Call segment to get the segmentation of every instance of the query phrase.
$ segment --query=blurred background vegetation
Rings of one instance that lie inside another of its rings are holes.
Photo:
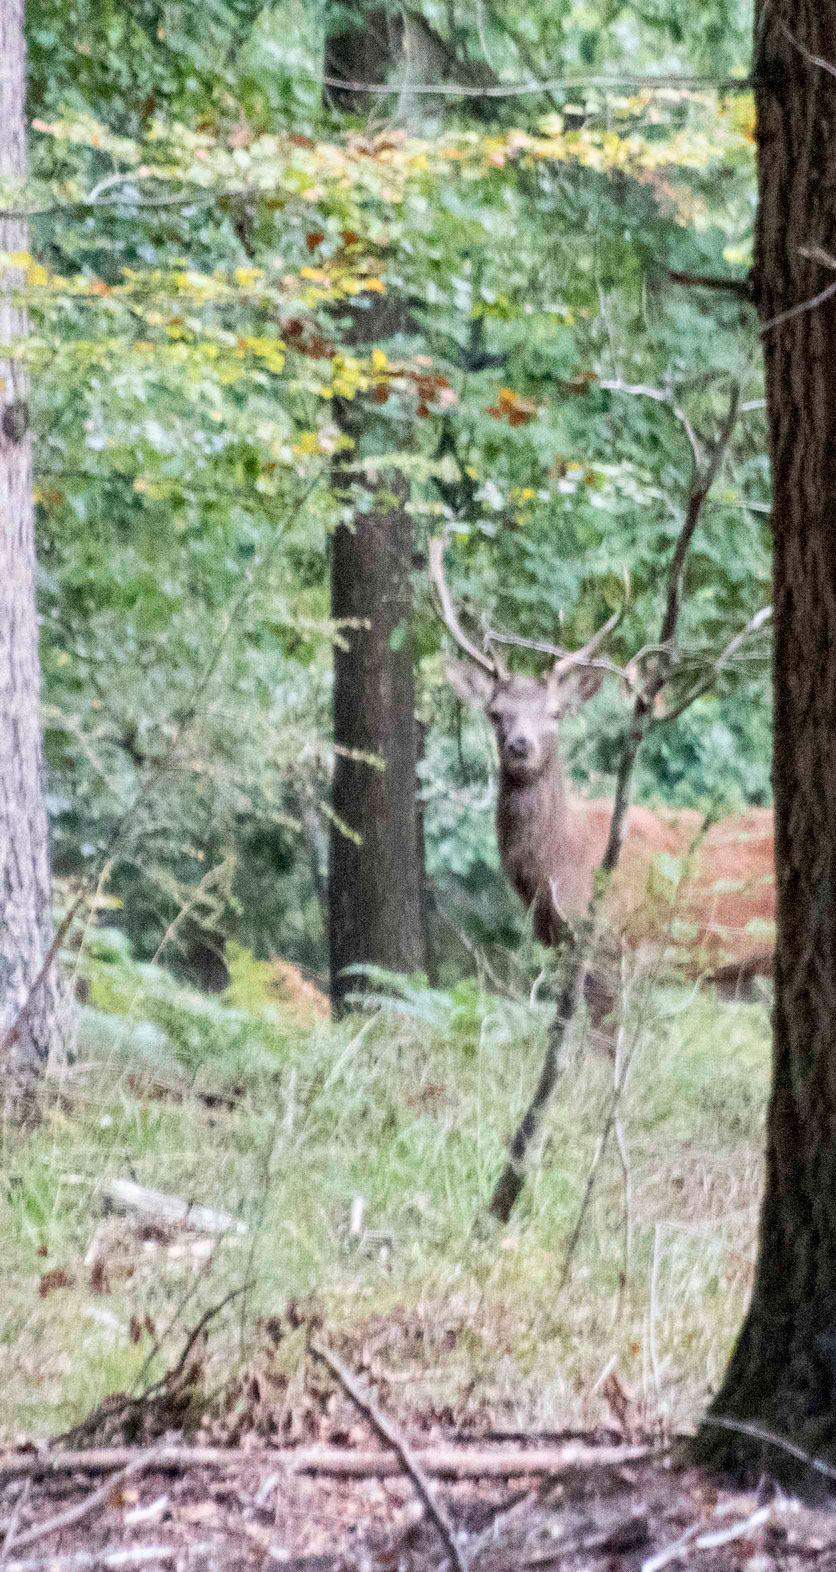
[[[185,978],[212,989],[225,984],[224,942],[292,960],[326,984],[332,643],[348,637],[329,617],[329,547],[337,524],[372,507],[381,472],[404,476],[413,531],[414,638],[431,971],[445,984],[474,969],[474,956],[524,941],[526,922],[499,875],[492,828],[492,754],[485,724],[462,711],[443,683],[440,633],[425,583],[427,535],[449,531],[448,573],[466,607],[492,624],[569,645],[586,637],[617,603],[626,568],[632,597],[612,655],[624,663],[657,625],[667,556],[687,497],[691,457],[682,418],[711,438],[733,374],[742,381],[744,411],[689,563],[683,626],[689,660],[709,660],[769,597],[768,474],[753,312],[744,297],[754,199],[748,8],[714,4],[449,0],[398,13],[386,50],[376,33],[373,77],[392,76],[391,94],[328,94],[321,81],[337,40],[354,30],[357,53],[377,15],[355,6],[238,0],[28,0],[32,190],[30,297],[35,400],[41,644],[55,870],[65,890],[93,878],[138,960],[159,955]],[[759,645],[674,725],[653,734],[641,760],[641,798],[716,812],[769,798],[766,645]],[[567,761],[579,790],[607,795],[628,708],[615,681],[569,729]],[[412,94],[403,84],[450,84],[529,83],[506,97]],[[736,292],[682,285],[671,271],[737,280]],[[381,298],[394,305],[388,320],[359,333]],[[650,72],[671,82],[645,90],[635,75]]]

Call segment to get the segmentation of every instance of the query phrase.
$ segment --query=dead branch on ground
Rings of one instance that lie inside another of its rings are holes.
[[[103,1572],[107,1569],[127,1569],[149,1565],[154,1567],[174,1563],[183,1553],[182,1546],[160,1545],[147,1545],[72,1552],[64,1554],[8,1562],[4,1572],[89,1572]],[[205,1554],[212,1548],[208,1545],[199,1543],[189,1546],[189,1553],[193,1558]]]
[[[96,1490],[91,1493],[80,1503],[20,1533],[15,1533],[13,1545],[18,1551],[52,1534],[74,1526],[86,1519],[108,1504],[114,1489],[131,1477],[148,1470],[155,1462],[159,1449],[154,1448],[135,1456]],[[12,1525],[10,1521],[5,1530],[4,1547],[4,1551],[11,1548],[8,1535]]]
[[[442,1505],[436,1501],[426,1476],[412,1449],[393,1423],[361,1387],[351,1372],[325,1345],[311,1339],[308,1344],[312,1356],[325,1365],[349,1397],[368,1420],[382,1441],[394,1451],[404,1472],[409,1476],[428,1515],[434,1523],[452,1566],[459,1572],[466,1572],[466,1565],[451,1520]]]
[[[581,1442],[571,1441],[557,1446],[531,1447],[518,1445],[493,1447],[447,1445],[416,1450],[414,1455],[422,1471],[430,1477],[462,1480],[561,1475],[579,1468],[619,1467],[652,1456],[652,1448],[644,1445],[612,1445],[598,1447]],[[281,1467],[299,1474],[339,1478],[389,1478],[403,1473],[401,1462],[393,1453],[380,1450],[352,1450],[332,1445],[255,1450],[251,1448],[164,1444],[146,1455],[145,1468],[181,1473],[197,1467],[224,1469],[235,1465]],[[80,1472],[91,1474],[110,1473],[138,1460],[136,1448],[122,1446],[73,1451],[12,1454],[0,1459],[0,1484],[16,1478],[50,1478]]]
[[[222,1211],[189,1201],[148,1188],[128,1179],[113,1178],[104,1181],[103,1193],[116,1210],[136,1213],[155,1222],[171,1223],[192,1228],[202,1233],[244,1235],[248,1232],[247,1223]]]

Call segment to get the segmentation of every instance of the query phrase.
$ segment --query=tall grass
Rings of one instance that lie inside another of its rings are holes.
[[[173,1324],[145,1379],[172,1364],[186,1330],[233,1286],[250,1283],[247,1293],[211,1330],[209,1353],[216,1387],[264,1343],[264,1319],[281,1314],[291,1300],[316,1303],[330,1335],[360,1361],[371,1342],[392,1381],[389,1400],[403,1410],[451,1411],[463,1422],[554,1428],[612,1422],[607,1375],[616,1375],[635,1423],[677,1427],[695,1417],[720,1375],[743,1310],[751,1275],[766,1091],[768,1022],[764,1007],[659,993],[645,1018],[621,1110],[628,1169],[614,1143],[602,1160],[566,1283],[561,1291],[566,1249],[585,1190],[612,1082],[611,1064],[578,1049],[564,1071],[525,1195],[507,1231],[489,1232],[483,1218],[509,1133],[526,1105],[542,1049],[548,1012],[492,997],[465,983],[450,995],[407,984],[343,1023],[306,1032],[286,1026],[280,1007],[237,985],[231,1003],[200,998],[153,969],[114,956],[88,962],[92,1004],[84,1011],[79,1062],[48,1097],[39,1128],[2,1130],[0,1224],[4,1314],[0,1331],[0,1435],[53,1435],[77,1421],[107,1393],[134,1389],[153,1343]],[[119,1176],[234,1214],[248,1224],[247,1238],[213,1243],[153,1231],[103,1211],[104,1183]],[[629,1259],[624,1208],[629,1188]]]

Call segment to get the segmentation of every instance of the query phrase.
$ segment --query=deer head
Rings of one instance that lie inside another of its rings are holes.
[[[623,605],[581,649],[570,654],[553,646],[539,644],[535,647],[556,657],[550,671],[538,677],[511,674],[497,652],[487,654],[470,640],[461,628],[443,573],[443,542],[437,539],[430,542],[430,571],[438,596],[442,617],[455,641],[468,657],[467,661],[450,660],[445,663],[446,675],[458,697],[485,710],[495,732],[503,774],[511,781],[521,784],[534,779],[551,766],[560,718],[599,691],[607,665],[594,659],[603,641],[622,618]]]

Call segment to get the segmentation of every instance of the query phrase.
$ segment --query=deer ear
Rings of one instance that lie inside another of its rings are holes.
[[[474,664],[450,659],[445,662],[445,674],[455,693],[464,702],[476,706],[485,707],[493,694],[495,683],[491,675]]]
[[[549,678],[550,697],[556,713],[562,715],[578,707],[597,694],[601,688],[605,673],[602,668],[579,665],[561,673],[553,672]]]

